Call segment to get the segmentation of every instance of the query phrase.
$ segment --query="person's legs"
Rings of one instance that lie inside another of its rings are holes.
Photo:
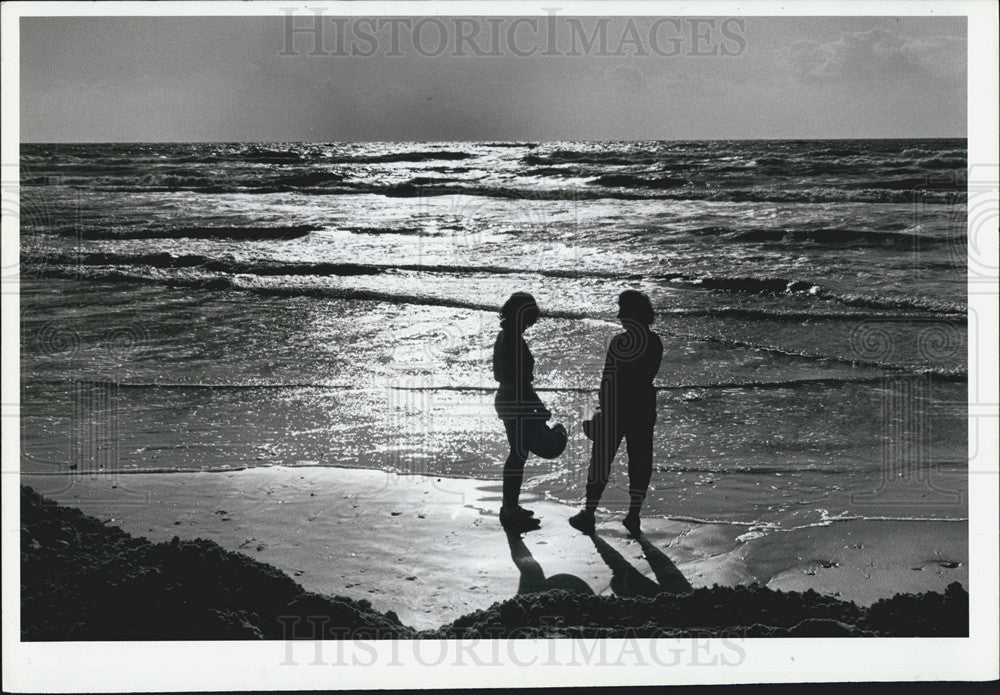
[[[502,498],[502,504],[505,509],[513,510],[517,507],[523,478],[523,471],[528,453],[524,444],[525,424],[522,418],[504,418],[504,424],[510,449],[510,452],[505,462],[503,473]]]
[[[586,488],[586,509],[592,512],[596,509],[610,476],[611,467],[614,457],[622,439],[622,434],[613,422],[603,422],[594,438]]]
[[[594,435],[586,491],[585,509],[569,519],[570,525],[588,535],[593,535],[595,528],[595,517],[594,513],[609,479],[612,462],[622,437],[618,427],[612,421],[602,421]]]
[[[639,532],[639,513],[648,489],[652,471],[653,428],[655,423],[655,418],[647,420],[633,421],[629,426],[625,435],[628,458],[629,488],[630,500],[629,512],[624,523],[636,536]]]

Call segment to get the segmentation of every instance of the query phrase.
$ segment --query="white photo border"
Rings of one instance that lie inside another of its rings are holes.
[[[970,463],[970,636],[966,638],[844,638],[709,640],[604,640],[608,653],[625,655],[621,662],[597,666],[575,665],[570,640],[511,640],[470,645],[455,641],[390,641],[342,644],[347,665],[309,665],[322,643],[250,642],[100,642],[24,643],[20,641],[19,474],[18,406],[20,389],[19,297],[8,293],[2,296],[2,399],[4,434],[2,441],[3,624],[3,680],[6,690],[29,692],[336,689],[642,685],[823,681],[988,680],[998,676],[998,549],[1000,545],[998,506],[998,293],[995,269],[991,288],[980,275],[974,288],[970,276],[969,317],[979,317],[979,345],[969,345],[969,379],[978,386],[976,403],[970,403],[970,444],[978,454]],[[292,6],[302,12],[322,7],[327,16],[511,15],[630,16],[653,15],[702,16],[966,16],[968,20],[968,161],[978,177],[996,187],[998,179],[998,7],[991,0],[811,2],[780,0],[689,2],[596,2],[543,0],[538,2],[286,2],[9,2],[2,5],[2,164],[5,171],[17,171],[19,160],[19,18],[43,16],[280,16]],[[2,267],[16,267],[19,254],[17,217],[5,209],[2,221]],[[669,655],[674,648],[682,656],[677,664],[649,664],[651,654]],[[284,665],[292,648],[299,668]],[[503,665],[477,665],[494,663],[497,652]],[[739,653],[739,664],[725,664]]]

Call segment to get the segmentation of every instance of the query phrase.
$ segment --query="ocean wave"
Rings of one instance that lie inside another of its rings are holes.
[[[869,173],[873,162],[868,162],[819,160],[803,159],[798,157],[789,159],[778,157],[761,157],[754,160],[759,173],[764,173],[768,175],[786,177],[823,176],[845,175],[855,173]]]
[[[354,301],[366,301],[448,307],[493,312],[499,312],[501,305],[471,301],[459,298],[355,288],[312,286],[282,286],[259,284],[244,276],[156,275],[102,267],[90,268],[68,266],[42,265],[32,272],[32,277],[79,279],[116,284],[158,284],[176,288],[224,291],[243,291],[261,296],[276,297],[312,297],[322,299],[338,299]],[[540,315],[551,318],[576,319],[592,318],[583,312],[559,310],[545,310]]]
[[[90,240],[115,239],[193,238],[198,239],[221,239],[246,241],[265,240],[285,240],[299,238],[323,228],[313,225],[292,225],[269,227],[214,227],[210,226],[166,227],[81,227],[75,226],[65,227],[57,230],[59,234]]]
[[[523,176],[534,177],[571,178],[583,178],[593,174],[578,168],[565,168],[553,166],[540,166],[527,169],[523,172]]]
[[[689,276],[677,273],[665,273],[649,276],[641,274],[575,269],[528,269],[489,265],[401,264],[373,264],[308,261],[242,260],[204,256],[199,254],[90,252],[66,255],[26,254],[20,259],[26,270],[59,272],[60,267],[72,273],[77,266],[148,266],[164,269],[195,269],[237,275],[278,276],[336,276],[369,275],[398,271],[460,275],[534,275],[553,278],[634,281],[653,279],[691,288],[721,292],[768,295],[804,295],[835,302],[850,307],[874,310],[860,314],[823,311],[818,309],[796,310],[765,309],[756,307],[717,307],[663,312],[664,317],[731,317],[782,321],[946,318],[965,317],[967,306],[924,297],[891,297],[866,294],[837,293],[806,280],[761,277]],[[257,238],[247,235],[227,238]]]
[[[920,312],[931,312],[950,315],[966,315],[967,306],[946,301],[917,297],[891,297],[866,294],[839,293],[822,287],[809,281],[780,278],[707,276],[692,278],[669,276],[671,281],[678,284],[718,291],[755,294],[805,294],[833,301],[849,306],[892,311],[904,310]]]
[[[834,185],[827,185],[789,189],[771,189],[759,188],[699,191],[684,192],[688,199],[702,199],[717,202],[767,202],[816,203],[857,202],[905,204],[917,203],[931,205],[955,205],[965,200],[965,189],[934,190],[902,190],[879,188],[840,188]]]
[[[718,291],[760,294],[783,294],[802,293],[814,295],[818,295],[822,290],[819,286],[805,280],[791,280],[778,278],[736,277],[706,276],[690,278],[671,276],[671,281],[680,284]]]
[[[649,178],[626,174],[606,174],[598,177],[589,183],[596,185],[623,188],[644,188],[661,189],[681,187],[688,183],[685,179],[673,177],[661,177]]]
[[[823,463],[824,464],[795,467],[785,466],[769,466],[737,465],[724,468],[697,465],[655,466],[654,471],[660,473],[700,473],[715,476],[735,475],[792,476],[802,473],[832,475],[849,475],[863,472],[864,468],[855,463],[848,465],[840,466]],[[874,463],[870,465],[870,470],[880,470],[881,463]]]
[[[855,202],[940,205],[955,205],[965,201],[965,189],[946,189],[906,190],[863,188],[845,189],[834,186],[809,187],[797,189],[773,188],[731,188],[723,189],[697,188],[671,183],[677,179],[665,180],[661,187],[654,179],[647,179],[648,186],[625,187],[613,185],[580,187],[550,188],[474,185],[457,185],[423,188],[409,184],[383,185],[360,185],[349,188],[354,192],[380,194],[390,197],[414,197],[422,195],[463,195],[528,200],[597,200],[602,199],[691,201],[777,203],[822,203]]]
[[[175,288],[215,291],[241,291],[267,297],[313,297],[318,299],[381,302],[404,305],[438,306],[495,313],[499,311],[499,303],[479,302],[453,297],[383,291],[361,288],[330,287],[310,285],[268,285],[255,282],[250,276],[167,275],[145,272],[131,272],[99,266],[95,267],[41,265],[30,274],[36,278],[61,278],[119,284],[157,284]],[[962,380],[967,378],[967,370],[962,367],[941,367],[879,359],[860,358],[855,355],[841,355],[790,348],[727,336],[721,336],[674,329],[675,335],[694,340],[707,341],[793,357],[874,367],[950,380]],[[586,312],[566,310],[544,310],[540,315],[552,318],[576,320],[604,320],[601,316]]]
[[[408,304],[466,309],[498,313],[500,309],[500,304],[478,302],[457,298],[351,288],[264,286],[232,281],[227,288],[246,291],[265,296],[307,296],[325,299],[338,299],[356,301],[373,301],[397,304]],[[588,318],[587,313],[561,310],[545,310],[540,312],[542,317],[569,319],[579,319]]]
[[[830,387],[835,388],[853,385],[882,384],[885,376],[873,376],[841,377],[823,377],[768,381],[761,380],[675,384],[655,383],[656,390],[662,392],[732,390],[779,390],[803,387]],[[267,382],[255,381],[242,383],[212,382],[123,382],[95,379],[82,381],[96,386],[113,385],[119,388],[132,389],[222,389],[243,390],[322,389],[344,391],[380,390],[385,387],[359,386],[355,383],[307,382]],[[390,385],[388,389],[396,391],[429,392],[490,393],[497,391],[497,385],[439,385],[410,386]],[[599,387],[537,387],[535,391],[549,393],[595,393],[599,391]],[[63,385],[63,380],[31,380],[33,385]],[[668,470],[688,470],[672,468]],[[735,471],[744,472],[742,468]]]
[[[702,160],[661,163],[659,168],[663,170],[684,171],[701,178],[727,172],[775,176],[783,178],[860,176],[869,177],[874,171],[881,177],[875,181],[884,186],[909,190],[914,188],[937,187],[937,179],[943,178],[940,172],[952,170],[958,180],[965,175],[966,161],[964,157],[942,156],[926,156],[922,158],[888,159],[883,157],[857,156],[834,158],[816,157],[797,154],[793,155],[757,155],[744,163],[736,164]],[[888,175],[909,175],[911,178],[901,178],[888,182],[883,177]]]
[[[860,293],[840,293],[826,292],[826,296],[844,305],[853,307],[886,310],[918,310],[964,317],[968,311],[967,305],[938,300],[926,297],[900,297],[896,298]]]
[[[412,227],[384,226],[380,227],[344,227],[343,229],[353,234],[380,235],[394,234],[403,235],[417,235],[426,234],[422,228]]]
[[[655,383],[655,391],[667,393],[699,391],[786,390],[802,388],[826,388],[835,389],[853,386],[880,385],[884,383],[886,376],[881,374],[877,376],[833,377],[819,377],[782,380],[741,380],[726,382],[689,383],[681,384]],[[282,390],[313,389],[343,391],[360,391],[373,390],[372,386],[359,386],[354,383],[304,382],[272,383],[268,382],[228,383],[224,382],[115,382],[98,380],[91,380],[87,382],[96,385],[114,385],[122,389],[235,390]],[[425,392],[492,393],[496,391],[496,385],[436,385],[405,386],[392,385],[387,388],[396,391]],[[599,387],[536,387],[538,393],[598,393]],[[940,382],[957,383],[965,381],[966,375],[954,372],[928,372],[926,377]],[[63,385],[62,380],[31,380],[34,385]],[[954,465],[965,465],[961,460]],[[735,472],[746,472],[737,468]]]
[[[188,191],[205,194],[267,194],[297,192],[306,195],[382,195],[386,197],[407,197],[461,195],[520,200],[702,200],[716,202],[805,203],[857,202],[939,205],[958,205],[966,199],[965,186],[953,183],[939,185],[924,176],[920,178],[830,182],[815,185],[799,182],[788,186],[780,176],[771,186],[760,185],[761,177],[742,166],[738,174],[716,172],[722,186],[704,180],[705,172],[693,173],[690,178],[632,173],[613,173],[568,169],[562,174],[550,167],[546,170],[530,169],[508,182],[498,183],[418,176],[402,182],[352,180],[347,172],[325,170],[242,172],[233,171],[140,174],[134,171],[120,176],[46,176],[38,174],[26,178],[23,184],[42,186],[57,182],[61,185],[90,191],[112,193],[155,193]],[[540,175],[555,177],[594,178],[589,183],[554,187],[539,187],[533,179]]]
[[[941,145],[948,144],[952,144],[955,140],[936,140],[931,142],[926,147],[906,148],[899,152],[899,156],[918,159],[932,156],[961,158],[963,162],[967,161],[967,146],[955,147],[941,147]]]
[[[736,188],[723,189],[695,188],[679,183],[675,178],[645,179],[626,175],[624,179],[614,176],[603,177],[607,185],[570,186],[563,188],[539,188],[535,186],[510,186],[471,184],[454,184],[435,186],[422,186],[407,182],[396,184],[346,184],[341,190],[324,192],[381,194],[387,197],[405,197],[462,195],[523,200],[590,200],[611,199],[634,200],[657,200],[778,203],[785,202],[812,202],[817,203],[860,202],[939,205],[955,205],[965,200],[965,191],[960,189],[928,190],[845,189],[829,186],[796,189]],[[613,182],[635,177],[635,186],[629,188]]]
[[[656,163],[658,158],[647,153],[631,153],[569,150],[557,150],[552,152],[542,153],[532,153],[524,156],[521,160],[524,164],[533,165],[590,164],[608,166],[623,166],[646,165]]]
[[[897,311],[877,310],[868,312],[846,311],[823,311],[818,309],[796,310],[738,307],[712,307],[703,309],[678,309],[662,312],[658,315],[666,319],[671,317],[694,318],[730,318],[756,320],[797,322],[832,321],[849,321],[856,322],[860,320],[899,321],[923,321],[931,317],[954,321],[956,314],[951,312],[905,311]]]
[[[355,155],[333,160],[349,164],[379,164],[399,162],[428,162],[438,160],[453,162],[460,161],[464,159],[471,159],[477,155],[470,152],[463,152],[448,150],[431,150],[420,152],[393,152],[388,154],[370,155]]]
[[[266,147],[260,147],[254,146],[239,152],[225,155],[226,159],[232,158],[250,162],[261,163],[288,163],[301,162],[304,156],[299,152],[292,149],[278,149]]]
[[[656,383],[654,388],[659,392],[734,390],[781,390],[805,387],[825,387],[838,388],[852,385],[881,384],[885,380],[883,375],[873,376],[841,377],[819,377],[782,380],[742,380],[726,382],[671,384]],[[422,385],[420,386],[391,386],[391,390],[425,392],[475,392],[488,393],[496,390],[496,386],[476,385]],[[595,393],[599,391],[599,387],[535,387],[536,392],[569,393]],[[961,375],[950,373],[927,374],[931,377],[944,381],[960,380]]]
[[[232,466],[223,465],[219,466],[187,467],[178,466],[174,467],[125,468],[116,466],[113,470],[89,470],[83,471],[66,469],[56,470],[22,470],[21,474],[27,476],[78,476],[82,475],[91,476],[108,475],[106,476],[151,474],[160,475],[186,473],[230,473],[242,471],[252,468],[261,468],[269,466],[250,466],[246,465]]]
[[[459,161],[474,158],[475,154],[467,152],[444,150],[436,150],[432,151],[399,152],[375,155],[353,155],[332,157],[330,161],[347,164],[364,164],[420,162],[439,160],[450,161]]]
[[[880,190],[903,191],[915,191],[927,189],[938,191],[950,190],[955,191],[965,191],[966,185],[964,181],[959,179],[951,181],[937,181],[926,176],[883,178],[843,182],[837,185],[850,190]]]
[[[216,389],[249,390],[260,389],[267,390],[298,389],[326,389],[350,391],[355,390],[366,390],[351,384],[337,384],[313,382],[279,383],[258,382],[240,383],[232,383],[216,382],[212,383],[192,382],[127,382],[96,379],[78,379],[73,382],[98,387],[111,386],[122,389],[184,389],[211,390]],[[65,385],[65,381],[40,379],[30,381],[34,385],[47,385],[56,386]]]
[[[394,271],[406,271],[466,275],[476,274],[497,275],[538,275],[548,277],[576,279],[600,279],[635,280],[642,279],[643,275],[567,269],[525,269],[501,266],[483,265],[405,264],[370,264],[305,261],[300,262],[269,260],[239,261],[235,259],[211,257],[197,254],[173,254],[169,252],[143,253],[88,252],[67,255],[25,254],[21,260],[24,265],[50,266],[95,265],[101,266],[124,265],[148,265],[161,268],[199,268],[216,272],[264,275],[314,275],[375,274]]]
[[[755,229],[743,230],[714,226],[691,229],[691,234],[723,237],[736,242],[782,242],[793,241],[823,244],[851,244],[889,246],[897,248],[917,248],[948,243],[949,239],[937,238],[910,232],[881,230],[883,231],[836,228],[806,229]]]
[[[266,276],[294,276],[298,275],[343,276],[372,275],[383,272],[390,267],[347,263],[266,261],[239,261],[234,259],[209,257],[199,254],[175,254],[168,252],[160,252],[133,254],[109,252],[92,252],[66,256],[27,256],[22,260],[27,264],[44,264],[106,266],[147,266],[163,269],[189,269],[196,268],[203,271]]]
[[[488,265],[385,264],[336,263],[315,261],[241,260],[205,256],[198,254],[175,254],[168,252],[138,253],[93,252],[83,252],[74,254],[60,254],[26,253],[21,258],[22,264],[27,267],[116,266],[144,265],[159,268],[198,268],[206,271],[269,276],[284,275],[362,275],[398,271],[467,275],[536,275],[555,278],[586,279],[641,280],[643,275],[569,269],[526,269]],[[399,233],[389,229],[375,233]]]
[[[890,516],[886,515],[870,516],[850,513],[845,511],[832,517],[827,509],[816,509],[815,511],[820,513],[820,520],[788,528],[776,529],[784,531],[792,531],[829,526],[836,522],[859,521],[920,522],[968,522],[968,517],[930,517],[908,516]]]
[[[305,173],[278,177],[274,182],[268,185],[279,186],[286,186],[295,188],[308,187],[313,187],[328,183],[338,183],[342,181],[346,178],[346,174],[341,172],[327,171],[319,171],[317,172]]]
[[[870,145],[871,141],[855,141],[851,142],[845,142],[841,144],[824,146],[814,150],[810,150],[804,155],[810,157],[837,157],[854,156],[867,154],[865,147]]]
[[[892,370],[900,373],[921,375],[926,377],[945,381],[963,382],[968,380],[968,371],[963,367],[936,367],[904,362],[895,362],[890,360],[862,358],[855,355],[832,354],[789,348],[726,336],[700,334],[686,331],[676,331],[675,334],[694,340],[702,340],[729,346],[734,346],[791,357],[803,358],[807,359]]]

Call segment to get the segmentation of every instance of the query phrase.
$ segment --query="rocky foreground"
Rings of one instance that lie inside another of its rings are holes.
[[[899,594],[866,607],[811,592],[779,592],[757,586],[701,589],[689,593],[630,598],[552,591],[520,595],[467,615],[437,629],[419,632],[401,623],[396,614],[376,611],[368,601],[310,593],[281,571],[205,540],[151,543],[68,507],[60,506],[21,486],[21,629],[23,641],[250,639],[359,639],[573,637],[715,637],[966,636],[968,632],[968,593],[956,581],[943,593]]]

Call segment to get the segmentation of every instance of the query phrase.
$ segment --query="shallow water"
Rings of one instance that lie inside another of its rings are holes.
[[[527,335],[536,359],[536,383],[557,419],[571,425],[570,447],[560,460],[530,462],[525,491],[575,503],[582,494],[588,447],[576,424],[593,409],[606,341],[615,333],[615,296],[630,286],[650,293],[664,347],[650,514],[744,524],[751,530],[807,525],[844,517],[965,518],[967,455],[964,140],[907,141],[486,145],[469,143],[317,145],[34,145],[22,146],[22,469],[37,472],[172,470],[274,465],[342,465],[495,478],[505,454],[503,431],[492,409],[491,350],[499,304],[515,289],[534,292],[545,316]],[[608,491],[607,507],[621,508],[621,489]],[[625,485],[623,453],[613,487]]]

